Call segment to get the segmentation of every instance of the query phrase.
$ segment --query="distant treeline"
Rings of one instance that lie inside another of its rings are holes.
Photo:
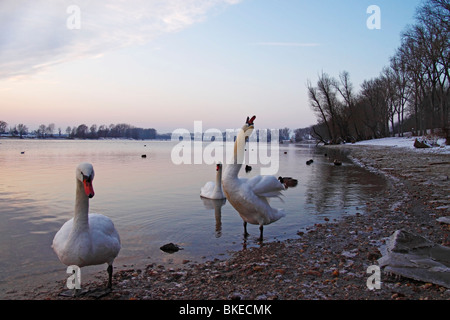
[[[42,139],[48,138],[89,139],[119,138],[140,140],[145,139],[161,139],[168,140],[172,139],[172,133],[159,134],[156,129],[150,128],[145,129],[136,127],[125,123],[105,125],[98,126],[94,124],[89,127],[84,124],[72,127],[68,126],[64,131],[60,128],[56,128],[54,122],[47,125],[41,124],[36,130],[30,131],[26,125],[20,124],[8,127],[8,123],[0,120],[0,134],[7,134],[13,137],[21,137],[25,136]],[[279,141],[295,140],[297,142],[308,139],[311,128],[298,129],[294,130],[294,136],[291,138],[292,132],[288,127],[282,129],[278,129],[278,137]],[[272,137],[270,129],[265,129],[263,136],[266,141],[271,141]],[[226,132],[223,132],[223,141],[227,140]],[[201,137],[209,141],[212,137],[204,137],[204,132]],[[195,133],[191,133],[191,139],[195,140]],[[259,140],[259,130],[255,130]]]
[[[450,76],[450,0],[427,0],[417,10],[415,24],[410,26],[402,33],[400,46],[390,60],[390,64],[384,68],[378,77],[363,82],[360,91],[356,92],[351,82],[349,72],[341,72],[338,80],[322,71],[315,86],[308,80],[308,90],[310,105],[317,115],[318,124],[312,128],[313,136],[326,143],[338,143],[386,137],[397,134],[401,136],[408,131],[416,135],[425,135],[427,130],[438,128],[449,144]]]
[[[54,123],[50,123],[49,125],[41,124],[36,130],[30,131],[26,125],[22,124],[15,125],[8,128],[7,122],[0,120],[0,133],[9,134],[12,136],[20,137],[32,135],[37,138],[68,138],[72,139],[76,138],[81,139],[117,138],[136,139],[171,139],[170,134],[158,134],[155,128],[139,128],[125,123],[105,125],[98,126],[94,124],[89,127],[84,124],[72,127],[68,126],[63,133],[61,128],[56,129]]]
[[[144,139],[156,139],[157,135],[157,131],[152,128],[145,129],[132,126],[128,124],[120,123],[122,124],[112,124],[108,126],[104,125],[100,125],[97,129],[97,125],[94,124],[89,127],[84,124],[71,128],[70,126],[66,128],[66,133],[68,137],[72,138],[87,139],[110,138]]]

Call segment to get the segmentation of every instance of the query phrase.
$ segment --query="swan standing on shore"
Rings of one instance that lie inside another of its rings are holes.
[[[100,214],[89,214],[89,199],[94,196],[94,192],[92,182],[94,178],[94,173],[93,166],[89,163],[81,163],[76,169],[76,197],[74,218],[67,221],[56,234],[53,240],[52,247],[62,263],[69,266],[74,265],[80,267],[107,263],[108,281],[108,288],[112,288],[112,283],[113,261],[117,256],[121,248],[119,235],[110,218]]]
[[[230,203],[238,212],[244,222],[244,235],[247,236],[247,223],[259,225],[260,233],[260,242],[263,238],[263,226],[274,222],[285,216],[284,209],[275,209],[270,206],[268,198],[279,197],[283,194],[280,192],[286,189],[285,185],[274,176],[256,176],[250,179],[239,178],[238,175],[243,163],[246,139],[250,136],[254,128],[253,120],[257,117],[253,116],[250,120],[248,117],[246,123],[239,132],[234,145],[234,158],[232,164],[228,164],[224,172],[223,181],[223,189],[227,198]]]
[[[223,192],[222,187],[222,163],[221,165],[220,163],[216,165],[216,181],[214,182],[210,181],[205,184],[201,189],[201,191],[200,196],[204,198],[213,199],[224,199],[226,198]]]

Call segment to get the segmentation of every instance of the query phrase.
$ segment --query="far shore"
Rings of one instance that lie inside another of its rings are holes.
[[[104,137],[96,138],[78,138],[66,137],[62,136],[62,137],[57,136],[41,138],[42,137],[29,136],[25,137],[15,136],[0,136],[0,140],[17,140],[34,141],[32,140],[41,141],[45,141],[49,140],[50,141],[56,140],[73,141],[94,141],[101,140],[99,141],[106,140],[119,140],[142,141],[168,141],[172,140],[170,136],[166,137],[151,139],[138,139],[122,137],[110,137],[102,138]]]

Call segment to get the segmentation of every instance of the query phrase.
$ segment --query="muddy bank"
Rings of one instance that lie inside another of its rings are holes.
[[[381,273],[381,289],[372,291],[367,288],[366,281],[369,276],[366,272],[368,267],[376,264],[381,255],[379,248],[394,231],[403,229],[417,233],[441,245],[450,246],[450,229],[448,225],[437,222],[437,218],[450,215],[450,190],[449,186],[450,158],[449,154],[436,154],[401,148],[366,146],[340,146],[326,148],[327,152],[346,153],[358,164],[386,177],[390,185],[383,194],[376,194],[366,202],[366,210],[354,216],[348,216],[338,221],[326,220],[298,234],[298,238],[282,242],[264,243],[260,247],[246,249],[236,252],[227,260],[215,260],[197,264],[186,261],[182,266],[170,268],[155,264],[140,268],[117,266],[113,278],[113,291],[99,299],[254,299],[258,300],[331,299],[450,299],[450,290],[430,283],[425,283]],[[65,288],[65,282],[61,281],[11,298],[18,299],[71,299],[59,295]],[[98,279],[82,285],[87,289],[101,288],[106,285],[106,272],[98,274]],[[94,297],[85,296],[78,299],[94,299]]]

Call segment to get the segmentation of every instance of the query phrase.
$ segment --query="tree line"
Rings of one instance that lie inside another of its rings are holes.
[[[158,134],[156,130],[152,128],[145,129],[135,127],[125,123],[105,125],[98,126],[94,124],[89,127],[87,125],[83,124],[76,126],[68,126],[63,133],[61,128],[56,129],[55,124],[51,123],[47,125],[42,124],[35,130],[30,132],[27,126],[23,124],[19,124],[8,128],[8,124],[4,121],[0,121],[0,133],[21,137],[25,135],[31,134],[38,138],[48,138],[61,137],[73,139],[75,138],[82,139],[116,138],[139,139],[162,139],[171,140],[171,133],[162,134]],[[291,140],[291,130],[286,127],[282,129],[278,129],[279,136],[278,134],[279,141],[287,140]],[[267,141],[271,141],[271,131],[267,128],[265,131],[265,137]],[[226,139],[225,132],[224,131],[223,136],[224,142]],[[191,139],[195,138],[193,133],[191,133]],[[258,135],[259,137],[259,130],[257,130]]]
[[[38,138],[50,138],[59,137],[85,139],[114,138],[143,139],[170,138],[170,135],[159,135],[155,129],[151,128],[139,128],[125,123],[105,125],[98,126],[94,124],[89,127],[85,124],[81,124],[77,126],[68,126],[63,133],[62,129],[58,128],[55,132],[55,124],[51,123],[47,125],[41,124],[35,131],[30,131],[26,125],[20,124],[8,128],[7,122],[0,120],[0,133],[8,133],[14,136],[22,137],[25,135],[32,134]]]
[[[108,126],[104,125],[96,126],[98,125],[94,124],[89,127],[84,124],[77,126],[72,127],[68,126],[65,131],[68,137],[73,138],[89,139],[108,138],[117,138],[140,139],[155,139],[157,136],[157,131],[152,128],[147,128],[147,129],[135,127],[124,123],[118,124],[112,124]]]
[[[307,85],[310,106],[317,115],[318,123],[312,127],[312,135],[319,140],[332,144],[386,137],[393,135],[403,136],[404,132],[409,131],[416,135],[424,135],[429,130],[438,129],[450,144],[449,133],[450,76],[450,0],[428,0],[417,9],[415,23],[407,28],[401,35],[401,44],[389,60],[389,65],[385,66],[378,77],[363,82],[360,91],[356,93],[347,71],[342,71],[337,79],[322,71],[315,86],[309,79]]]

